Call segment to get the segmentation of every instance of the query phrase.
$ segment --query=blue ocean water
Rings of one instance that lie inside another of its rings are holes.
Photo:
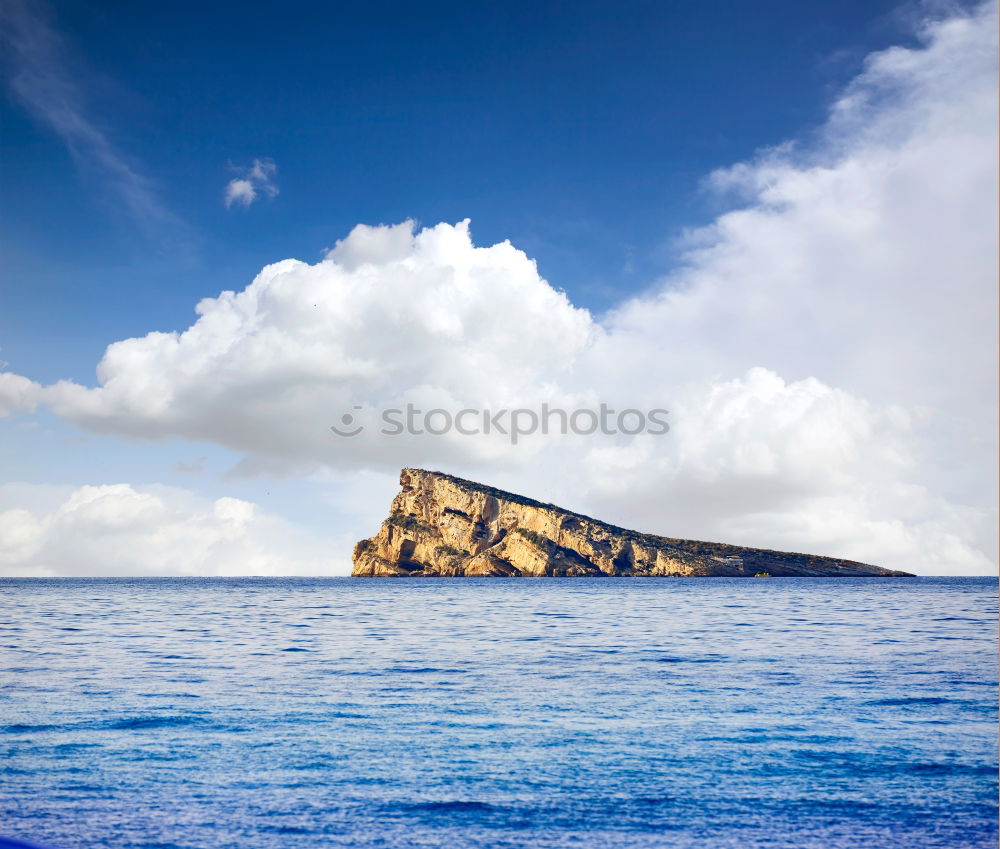
[[[995,579],[292,579],[0,580],[0,834],[69,849],[208,849],[216,847],[708,847],[714,849],[881,847],[994,847],[997,834],[997,581]]]

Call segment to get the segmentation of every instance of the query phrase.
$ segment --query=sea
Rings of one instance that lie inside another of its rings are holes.
[[[331,847],[512,849],[516,847],[698,847],[702,849],[955,849],[997,846],[997,580],[989,578],[551,579],[211,579],[0,579],[0,835],[59,849],[261,849]]]

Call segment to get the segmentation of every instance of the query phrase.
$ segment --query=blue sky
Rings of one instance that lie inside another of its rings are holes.
[[[28,395],[0,425],[7,484],[43,487],[170,486],[187,493],[160,495],[183,516],[195,499],[242,498],[313,534],[369,535],[402,462],[440,465],[657,530],[866,557],[865,540],[847,527],[875,523],[873,554],[900,568],[924,545],[974,571],[991,558],[985,532],[996,513],[990,483],[972,467],[995,452],[988,411],[995,330],[982,322],[993,306],[992,177],[989,65],[994,4],[947,6],[890,3],[434,3],[136,4],[0,0],[6,45],[0,173],[0,358]],[[496,403],[499,388],[525,399],[643,397],[678,408],[709,432],[721,420],[704,418],[727,391],[745,394],[749,411],[732,419],[747,450],[730,454],[733,429],[699,440],[679,427],[676,441],[621,459],[615,473],[637,495],[630,502],[607,483],[607,450],[531,447],[502,461],[491,451],[433,446],[293,449],[314,439],[287,422],[311,421],[319,432],[341,409],[425,393],[467,403]],[[358,225],[453,225],[471,219],[471,242],[457,230],[407,243],[411,262],[453,271],[472,261],[485,305],[474,306],[428,270],[388,300],[414,313],[434,305],[416,326],[379,322],[378,303],[348,261],[315,293],[310,271],[260,285],[272,300],[238,306],[242,330],[233,331],[220,305],[198,343],[129,342],[97,380],[95,370],[109,344],[192,327],[198,301],[245,288],[266,265],[292,257],[316,265],[340,239],[367,252],[383,291],[402,285],[398,249],[410,230],[350,232]],[[269,171],[251,204],[225,203],[227,184],[247,178],[256,161]],[[412,377],[398,351],[370,340],[412,333],[424,380]],[[490,358],[507,346],[486,391],[451,366]],[[925,472],[906,480],[925,500],[899,494],[898,458]],[[46,498],[21,487],[0,498],[0,511]],[[491,247],[506,240],[537,263],[538,275]],[[833,468],[826,483],[792,483],[815,463]],[[329,310],[322,321],[295,312],[307,294]],[[952,378],[963,357],[986,370]],[[942,354],[930,358],[926,338],[940,334]],[[675,520],[642,505],[675,505]],[[214,412],[201,404],[218,381]],[[298,406],[303,395],[322,398],[324,406]],[[751,493],[734,507],[724,491]],[[198,392],[184,382],[204,368]],[[317,379],[317,345],[328,369]],[[801,430],[785,431],[790,410]],[[536,358],[518,365],[519,347]]]
[[[583,306],[602,310],[670,268],[672,236],[709,218],[717,204],[698,189],[706,173],[819,124],[834,93],[872,49],[907,40],[906,19],[891,3],[584,3],[158,4],[52,3],[46,16],[64,41],[61,59],[78,90],[80,107],[130,165],[150,182],[150,193],[175,220],[137,221],[125,213],[101,169],[71,156],[65,141],[8,97],[1,103],[5,153],[2,250],[9,259],[2,286],[8,307],[0,318],[4,360],[42,380],[88,379],[106,341],[157,329],[183,329],[197,300],[225,288],[240,288],[266,263],[289,255],[312,261],[356,224],[472,220],[476,240],[488,244],[508,238],[536,259],[544,276]],[[227,212],[220,200],[232,166],[247,166],[257,156],[277,163],[280,194],[273,201]]]

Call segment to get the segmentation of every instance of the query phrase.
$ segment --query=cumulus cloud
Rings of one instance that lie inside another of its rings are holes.
[[[111,345],[98,368],[99,388],[63,382],[45,390],[50,407],[67,418],[94,429],[156,439],[179,435],[231,445],[246,453],[256,469],[308,469],[318,464],[334,466],[398,465],[413,455],[413,440],[386,441],[373,428],[350,445],[332,438],[329,428],[341,413],[361,406],[371,411],[412,402],[423,407],[520,406],[552,397],[572,397],[554,384],[599,331],[588,312],[574,307],[539,276],[534,262],[507,243],[486,248],[474,247],[466,224],[442,225],[417,232],[409,222],[391,227],[359,226],[320,263],[311,265],[291,259],[266,267],[246,290],[203,300],[198,306],[199,319],[183,333],[155,333]],[[445,462],[458,456],[491,456],[505,444],[445,438],[423,458]]]
[[[730,540],[768,548],[830,552],[861,561],[882,563],[923,574],[982,574],[994,571],[989,550],[996,515],[986,502],[975,506],[942,498],[940,485],[929,487],[918,449],[921,433],[911,413],[899,406],[872,403],[812,378],[789,382],[768,369],[754,368],[739,378],[691,385],[675,395],[673,427],[668,445],[649,435],[614,446],[593,446],[584,456],[572,483],[584,488],[582,501],[594,512],[620,524],[654,528],[668,535]],[[561,465],[543,456],[541,476],[557,475]],[[553,500],[572,498],[573,492],[564,488]]]
[[[732,191],[743,204],[689,235],[686,265],[648,294],[622,305],[610,319],[610,340],[626,343],[636,334],[662,333],[704,369],[723,371],[748,363],[777,368],[795,377],[812,375],[868,396],[946,408],[958,402],[967,413],[970,397],[992,384],[996,261],[996,8],[988,3],[973,14],[923,25],[924,48],[894,48],[869,56],[863,72],[835,103],[817,143],[805,149],[792,143],[763,153],[758,159],[716,172],[709,180],[716,189]],[[977,409],[986,412],[992,398],[986,393]]]
[[[85,575],[205,575],[346,574],[350,567],[343,552],[330,551],[329,541],[318,541],[279,518],[266,514],[249,501],[225,497],[210,502],[183,490],[159,486],[138,488],[127,484],[88,486],[76,488],[8,484],[0,486],[0,575],[12,576]],[[33,503],[30,510],[15,504]]]
[[[41,395],[42,386],[22,376],[7,372],[0,372],[0,419],[16,412],[33,412],[37,406]]]
[[[226,207],[230,208],[235,204],[245,207],[249,206],[262,194],[269,198],[276,196],[279,191],[274,181],[277,169],[275,163],[269,159],[254,159],[252,165],[248,168],[237,168],[238,176],[229,181],[224,192],[224,202]]]
[[[477,248],[465,222],[417,229],[414,224],[356,228],[318,264],[287,260],[267,266],[247,288],[201,301],[196,322],[181,333],[154,333],[108,346],[93,388],[66,381],[40,390],[40,398],[57,414],[91,430],[140,438],[210,440],[245,454],[240,472],[286,474],[317,469],[387,471],[405,464],[442,467],[654,532],[827,553],[924,573],[989,571],[994,513],[990,454],[995,451],[995,9],[987,4],[973,13],[924,24],[919,47],[876,53],[837,101],[815,143],[783,145],[710,177],[714,189],[731,193],[737,205],[706,228],[687,234],[685,261],[676,272],[598,320],[539,276],[534,261],[508,243]],[[371,426],[352,441],[333,437],[328,428],[345,412],[366,423],[386,407],[481,407],[593,406],[603,401],[617,407],[669,407],[673,428],[666,437],[533,437],[514,447],[505,438],[383,437]]]

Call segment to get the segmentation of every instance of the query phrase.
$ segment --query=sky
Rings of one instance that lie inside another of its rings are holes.
[[[0,575],[347,574],[352,543],[378,529],[404,466],[436,467],[649,532],[841,556],[924,574],[989,574],[996,570],[996,4],[807,3],[199,4],[0,1],[3,97],[0,104]],[[593,434],[381,434],[377,422],[406,404],[424,410],[665,409],[669,433]],[[329,430],[347,415],[365,430],[345,439]]]

